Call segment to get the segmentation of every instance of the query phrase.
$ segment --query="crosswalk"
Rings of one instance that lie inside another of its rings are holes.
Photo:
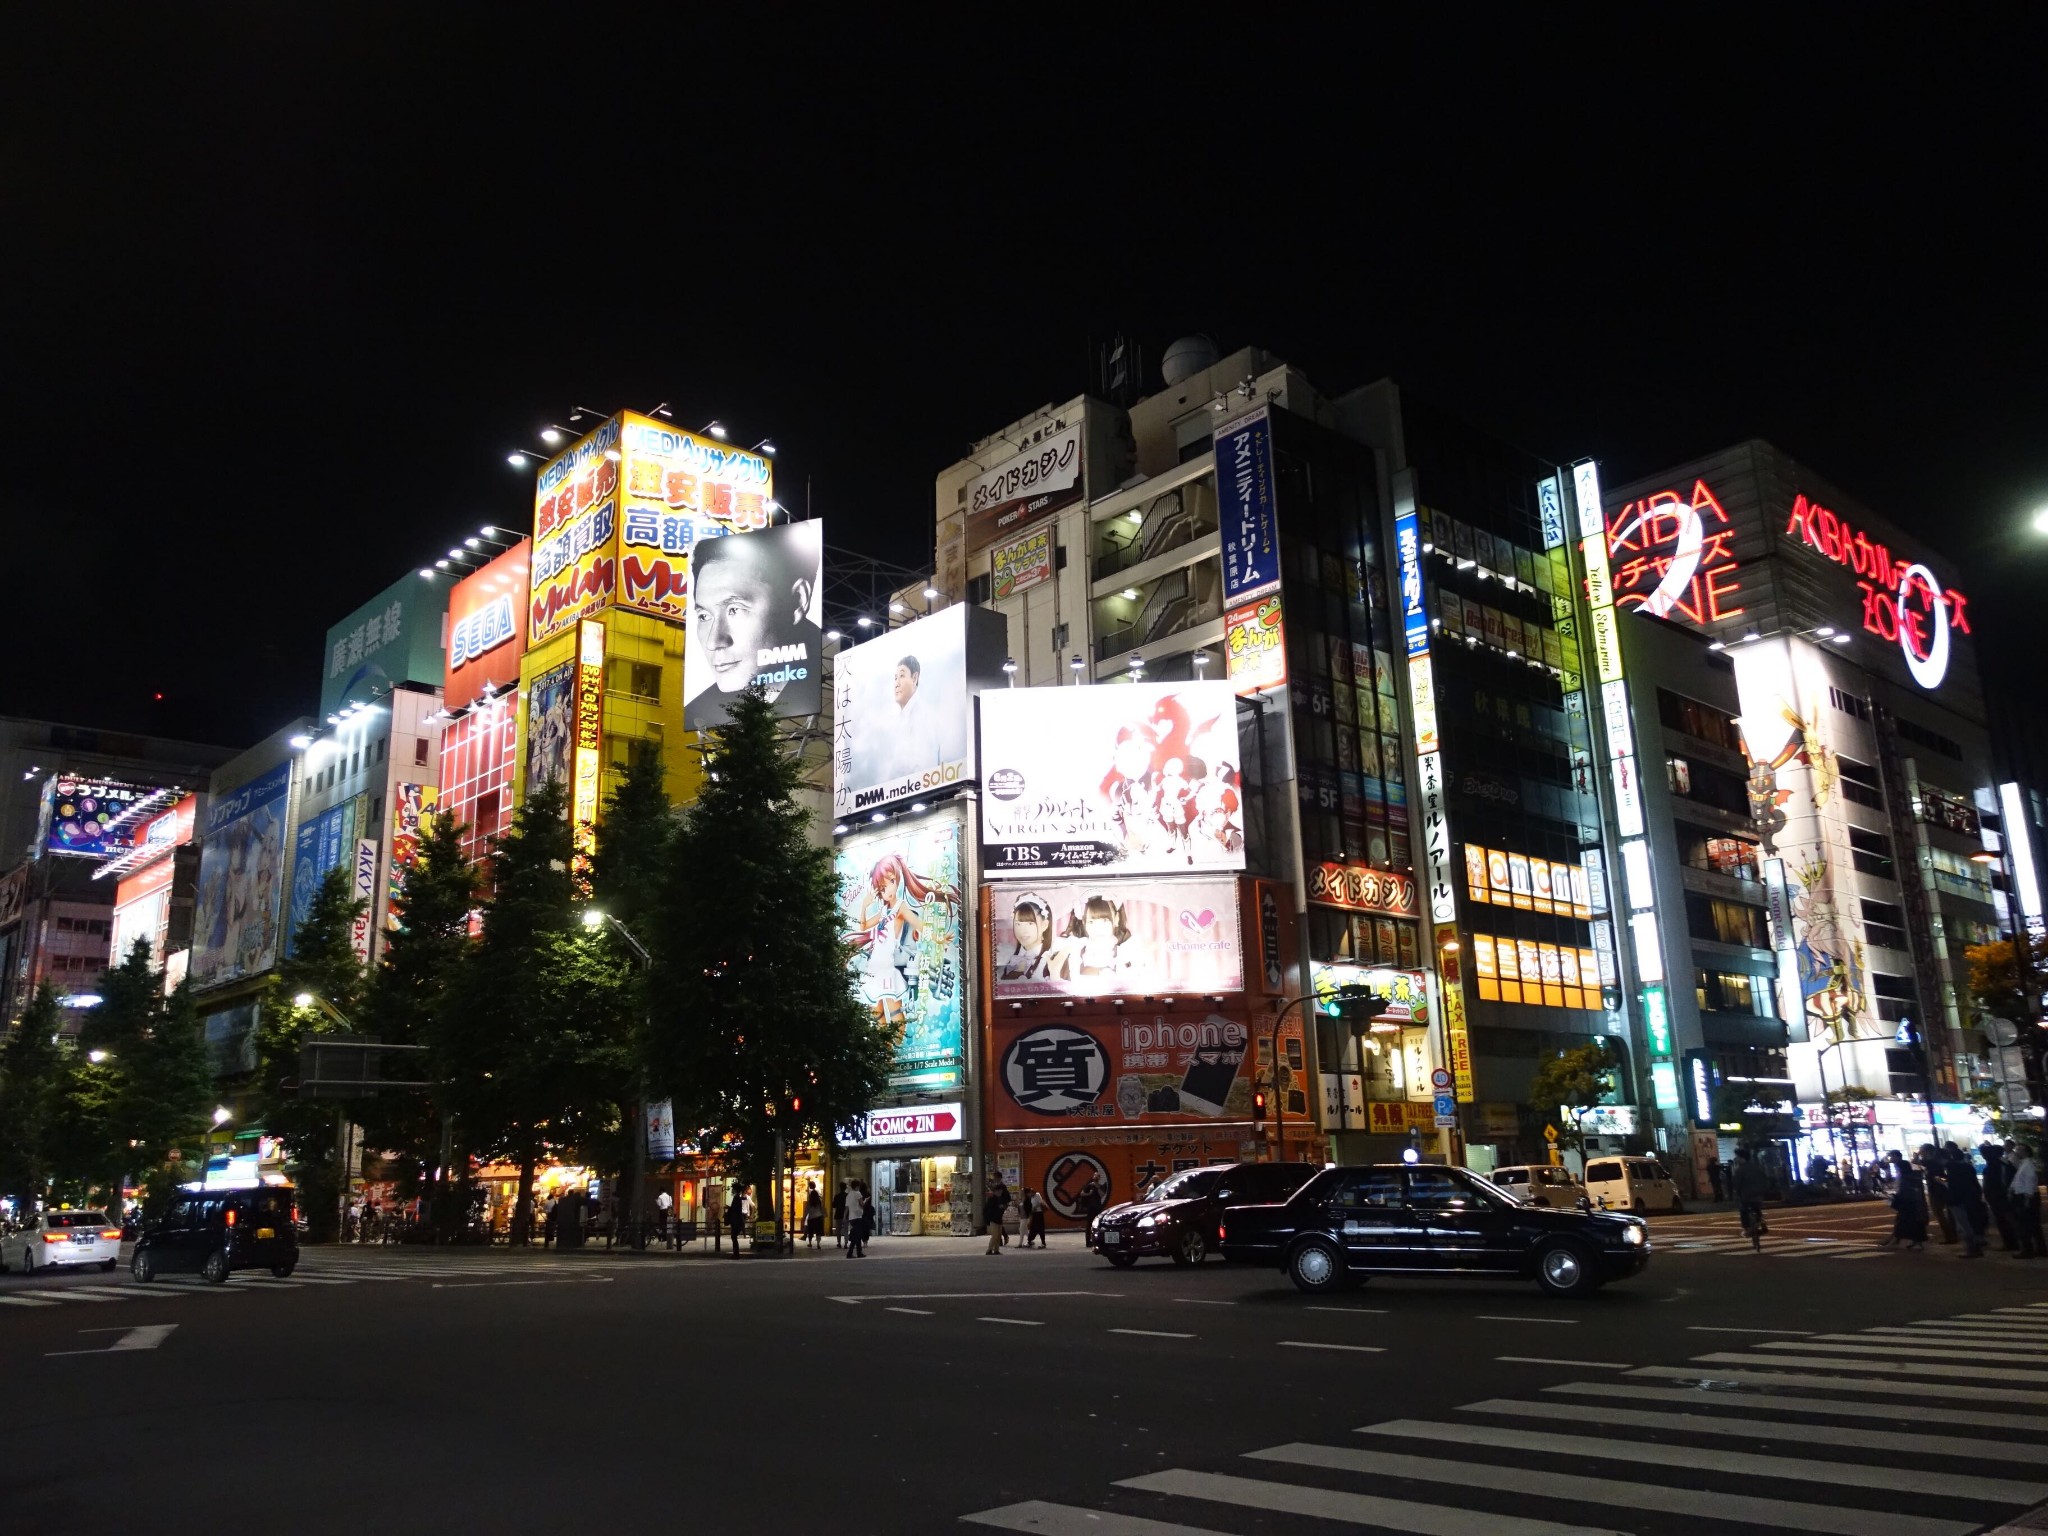
[[[91,1283],[58,1280],[45,1285],[17,1286],[0,1279],[0,1309],[25,1310],[69,1305],[86,1306],[200,1296],[220,1297],[259,1295],[364,1284],[412,1282],[434,1284],[517,1279],[598,1278],[603,1272],[583,1262],[518,1261],[466,1261],[461,1259],[379,1260],[325,1256],[302,1260],[289,1279],[280,1279],[265,1271],[237,1271],[226,1285],[214,1285],[195,1274],[166,1274],[143,1286],[124,1274]]]
[[[1686,1365],[1636,1367],[1615,1378],[1559,1382],[1528,1397],[1489,1397],[1462,1404],[1441,1418],[1397,1417],[1360,1425],[1337,1443],[1294,1442],[1247,1450],[1234,1468],[1165,1468],[1116,1482],[1098,1508],[1033,1499],[963,1515],[963,1524],[1043,1536],[1229,1536],[1251,1518],[1305,1517],[1425,1536],[1671,1536],[1711,1528],[1843,1536],[1972,1536],[2048,1502],[2048,1301],[1849,1332],[1776,1339],[1699,1356]]]
[[[1891,1211],[1873,1202],[1854,1205],[1791,1207],[1767,1210],[1768,1229],[1761,1255],[1769,1259],[1869,1260],[1904,1254],[1904,1250],[1877,1246],[1892,1229]],[[1651,1238],[1658,1254],[1753,1255],[1751,1240],[1741,1232],[1738,1217],[1725,1213],[1657,1219],[1652,1222]],[[1943,1250],[1933,1244],[1924,1253],[1937,1255]]]

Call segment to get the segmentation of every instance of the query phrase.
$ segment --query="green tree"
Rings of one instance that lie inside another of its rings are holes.
[[[44,1192],[51,1180],[50,1135],[68,1079],[68,1051],[58,1043],[62,1017],[55,992],[46,981],[37,989],[0,1057],[0,1192],[13,1197],[21,1208]]]
[[[1582,1123],[1586,1113],[1614,1093],[1614,1074],[1622,1064],[1618,1053],[1605,1038],[1594,1038],[1584,1045],[1561,1051],[1544,1061],[1535,1074],[1529,1092],[1529,1103],[1540,1109],[1557,1111],[1560,1142],[1563,1147],[1583,1153],[1586,1134]]]
[[[463,849],[464,827],[447,816],[429,817],[406,879],[404,900],[367,987],[359,1017],[364,1030],[385,1044],[427,1047],[427,1056],[406,1052],[383,1057],[381,1075],[401,1081],[434,1081],[447,1030],[447,1014],[461,985],[470,945],[469,926],[479,900],[479,875]],[[445,1089],[437,1082],[427,1090],[390,1090],[363,1101],[359,1116],[368,1138],[404,1163],[403,1184],[417,1182],[423,1164],[437,1169],[430,1207],[436,1222],[446,1230],[454,1210],[446,1186],[452,1153],[453,1110]]]
[[[870,1106],[885,1086],[893,1044],[851,992],[831,852],[811,841],[810,815],[795,798],[802,783],[800,762],[777,738],[772,708],[752,690],[735,700],[726,726],[707,735],[705,787],[681,817],[653,930],[654,974],[647,1055],[651,1093],[673,1096],[679,1124],[705,1129],[735,1145],[735,1160],[762,1189],[778,1130],[793,1145],[812,1136],[822,1140]]]
[[[631,756],[619,784],[605,805],[593,866],[592,899],[608,914],[622,921],[639,937],[659,906],[663,885],[672,862],[678,817],[667,793],[663,761],[658,747],[642,742]]]
[[[564,787],[554,781],[533,788],[494,850],[482,934],[466,957],[461,984],[445,1017],[440,1065],[470,1152],[508,1158],[520,1168],[512,1241],[523,1245],[531,1234],[534,1179],[540,1161],[551,1152],[566,1156],[617,1136],[629,1076],[626,1048],[631,1002],[617,948],[578,923],[570,867],[572,848]]]
[[[1982,1028],[1985,1016],[2010,1022],[2015,1033],[2012,1049],[2017,1049],[2026,1080],[2038,1091],[2044,1082],[2044,1047],[2048,1047],[2048,1032],[2040,1028],[2042,990],[2048,983],[2048,941],[2022,937],[1967,948],[1969,1006],[1974,1021]]]
[[[357,1013],[367,983],[353,944],[353,927],[367,905],[350,890],[346,869],[329,870],[294,938],[291,955],[281,962],[261,1006],[257,1034],[257,1062],[252,1087],[262,1125],[285,1143],[289,1162],[297,1169],[301,1205],[314,1240],[331,1240],[338,1232],[343,1173],[339,1145],[344,1118],[353,1106],[343,1100],[306,1097],[298,1092],[301,1049],[312,1035],[346,1032],[339,1019],[359,1024]]]
[[[1722,1083],[1714,1092],[1713,1107],[1718,1126],[1737,1126],[1739,1144],[1761,1152],[1782,1130],[1785,1116],[1790,1112],[1788,1098],[1773,1085],[1751,1082]]]
[[[169,1162],[172,1151],[198,1153],[214,1098],[212,1073],[197,1012],[186,987],[167,995],[146,941],[138,940],[121,963],[107,973],[101,986],[102,1004],[85,1015],[78,1038],[89,1064],[94,1053],[105,1057],[106,1092],[98,1101],[105,1121],[99,1130],[121,1168],[148,1187]]]

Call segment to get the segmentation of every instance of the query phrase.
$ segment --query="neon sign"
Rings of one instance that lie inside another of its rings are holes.
[[[1746,609],[1730,601],[1740,595],[1740,565],[1729,549],[1734,533],[1728,514],[1703,480],[1696,480],[1689,497],[1669,488],[1625,504],[1617,513],[1606,543],[1616,606],[1634,605],[1655,617],[1668,617],[1674,610],[1697,625],[1738,617]]]
[[[1800,493],[1796,497],[1783,534],[1789,538],[1797,534],[1804,544],[1855,573],[1863,599],[1862,624],[1865,632],[1898,644],[1912,678],[1922,689],[1935,690],[1944,679],[1950,656],[1952,634],[1971,634],[1966,596],[1957,589],[1945,589],[1925,563],[1899,561],[1883,543],[1872,540],[1845,519]]]

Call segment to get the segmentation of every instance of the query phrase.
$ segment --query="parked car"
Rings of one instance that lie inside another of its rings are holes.
[[[1581,1198],[1586,1198],[1586,1190],[1565,1167],[1545,1165],[1514,1165],[1495,1169],[1487,1176],[1490,1182],[1530,1205],[1562,1209],[1576,1209]]]
[[[1238,1207],[1223,1214],[1223,1252],[1277,1263],[1303,1292],[1327,1293],[1375,1274],[1460,1274],[1481,1278],[1532,1279],[1551,1294],[1578,1295],[1642,1271],[1651,1252],[1646,1224],[1637,1217],[1529,1206],[1463,1169],[1421,1164],[1347,1167],[1324,1170],[1283,1204]]]
[[[196,1271],[213,1284],[225,1283],[233,1271],[265,1267],[281,1279],[292,1274],[299,1256],[292,1190],[268,1186],[232,1190],[180,1191],[162,1216],[147,1225],[131,1259],[131,1271],[136,1281],[147,1284],[163,1272]]]
[[[1672,1176],[1654,1159],[1641,1156],[1605,1156],[1586,1160],[1584,1182],[1587,1194],[1595,1206],[1603,1209],[1642,1212],[1657,1211],[1678,1214],[1684,1211],[1683,1199]]]
[[[1186,1169],[1154,1185],[1137,1200],[1110,1207],[1090,1221],[1086,1241],[1114,1266],[1128,1267],[1144,1256],[1166,1256],[1179,1266],[1200,1263],[1215,1246],[1220,1214],[1233,1206],[1286,1200],[1318,1171],[1309,1163],[1239,1163]]]
[[[120,1228],[98,1210],[46,1210],[0,1239],[0,1268],[14,1268],[25,1274],[62,1267],[96,1265],[109,1272],[118,1264],[121,1242]]]

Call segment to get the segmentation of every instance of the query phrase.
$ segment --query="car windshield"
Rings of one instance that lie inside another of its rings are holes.
[[[1185,1170],[1155,1185],[1143,1196],[1143,1203],[1202,1197],[1209,1192],[1221,1176],[1222,1169],[1211,1167]]]
[[[1520,1205],[1528,1203],[1524,1194],[1504,1189],[1490,1180],[1468,1170],[1460,1170],[1466,1180],[1508,1205]]]
[[[51,1228],[97,1228],[112,1225],[105,1216],[96,1212],[52,1212],[45,1215],[46,1225]]]

